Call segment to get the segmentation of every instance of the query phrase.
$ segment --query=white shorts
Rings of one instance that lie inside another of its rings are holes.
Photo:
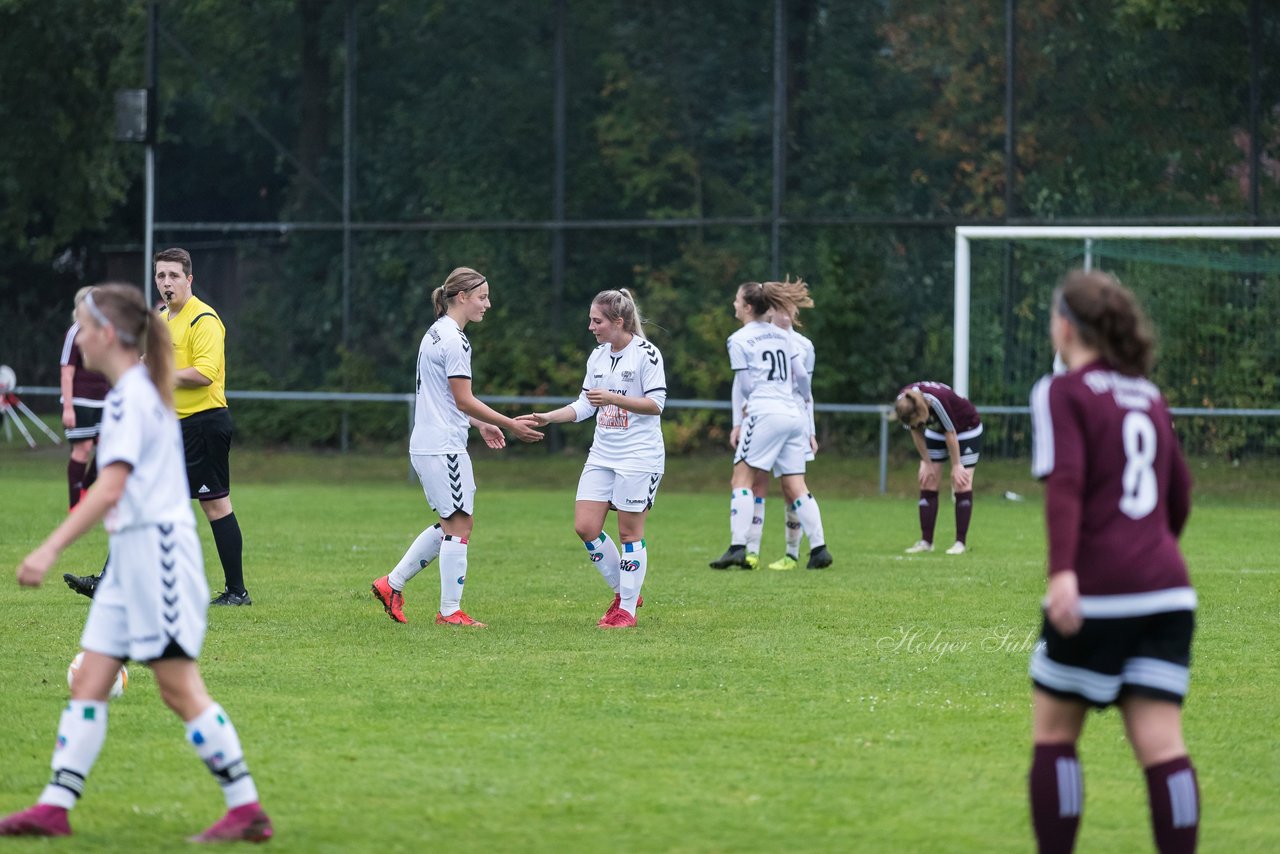
[[[474,500],[476,489],[471,459],[465,451],[454,454],[422,455],[411,455],[411,461],[421,483],[430,506],[442,518],[447,518],[459,512],[474,516]]]
[[[609,502],[620,512],[642,512],[652,507],[663,473],[626,472],[595,465],[586,465],[578,483],[576,501],[588,501]]]
[[[198,658],[206,631],[210,592],[204,573],[200,543],[195,527],[172,524],[153,524],[130,529],[110,536],[107,572],[96,589],[81,639],[83,649],[122,659],[149,661],[160,657],[172,641],[193,659]]]
[[[741,426],[738,446],[734,460],[735,464],[744,461],[752,468],[769,471],[776,477],[805,473],[807,455],[810,449],[805,420],[799,414],[775,413],[765,413],[746,417]]]

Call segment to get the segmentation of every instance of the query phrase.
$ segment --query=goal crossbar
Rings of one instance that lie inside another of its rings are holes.
[[[1237,240],[1280,240],[1280,227],[1216,226],[960,226],[955,229],[953,389],[962,396],[969,397],[970,317],[971,275],[970,240],[1059,239],[1075,240],[1114,239],[1168,240],[1181,239]]]

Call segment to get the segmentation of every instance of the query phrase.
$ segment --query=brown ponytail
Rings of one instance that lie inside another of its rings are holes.
[[[1110,274],[1098,271],[1073,270],[1065,276],[1054,295],[1054,309],[1075,327],[1083,344],[1098,351],[1109,365],[1119,372],[1129,376],[1144,376],[1150,371],[1154,358],[1154,329],[1133,293]]]
[[[808,285],[802,280],[791,281],[789,277],[783,282],[746,282],[739,286],[739,293],[743,301],[752,311],[756,317],[763,317],[770,311],[782,311],[795,318],[800,308],[811,308],[814,304],[808,293]]]
[[[459,293],[468,292],[487,282],[487,278],[471,268],[460,267],[454,269],[445,280],[444,284],[433,291],[432,300],[436,318],[438,319],[447,313],[449,301],[456,297]]]

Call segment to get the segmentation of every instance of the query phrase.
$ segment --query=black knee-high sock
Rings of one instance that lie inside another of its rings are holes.
[[[228,515],[210,523],[216,546],[223,568],[227,592],[241,594],[247,592],[244,584],[242,562],[242,536],[235,513]]]
[[[95,452],[88,462],[86,473],[84,480],[84,488],[88,489],[95,483],[98,475],[98,469],[96,463],[96,447]]]

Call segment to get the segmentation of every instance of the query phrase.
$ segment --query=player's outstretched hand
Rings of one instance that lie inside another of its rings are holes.
[[[1079,631],[1083,621],[1076,573],[1072,570],[1065,570],[1053,574],[1050,578],[1046,600],[1046,614],[1049,621],[1064,637],[1071,637]]]
[[[46,574],[56,561],[57,552],[46,546],[41,546],[26,556],[18,567],[16,573],[18,583],[22,586],[36,587],[41,584]]]
[[[510,430],[514,436],[522,442],[533,443],[540,441],[545,438],[544,434],[535,429],[529,422],[517,419],[513,419]]]
[[[505,436],[501,428],[491,424],[481,422],[476,425],[482,438],[488,447],[495,449],[503,449],[506,445],[506,441]]]
[[[550,419],[546,413],[531,413],[533,412],[517,416],[516,421],[523,422],[533,426],[541,427],[546,426],[551,423]]]

